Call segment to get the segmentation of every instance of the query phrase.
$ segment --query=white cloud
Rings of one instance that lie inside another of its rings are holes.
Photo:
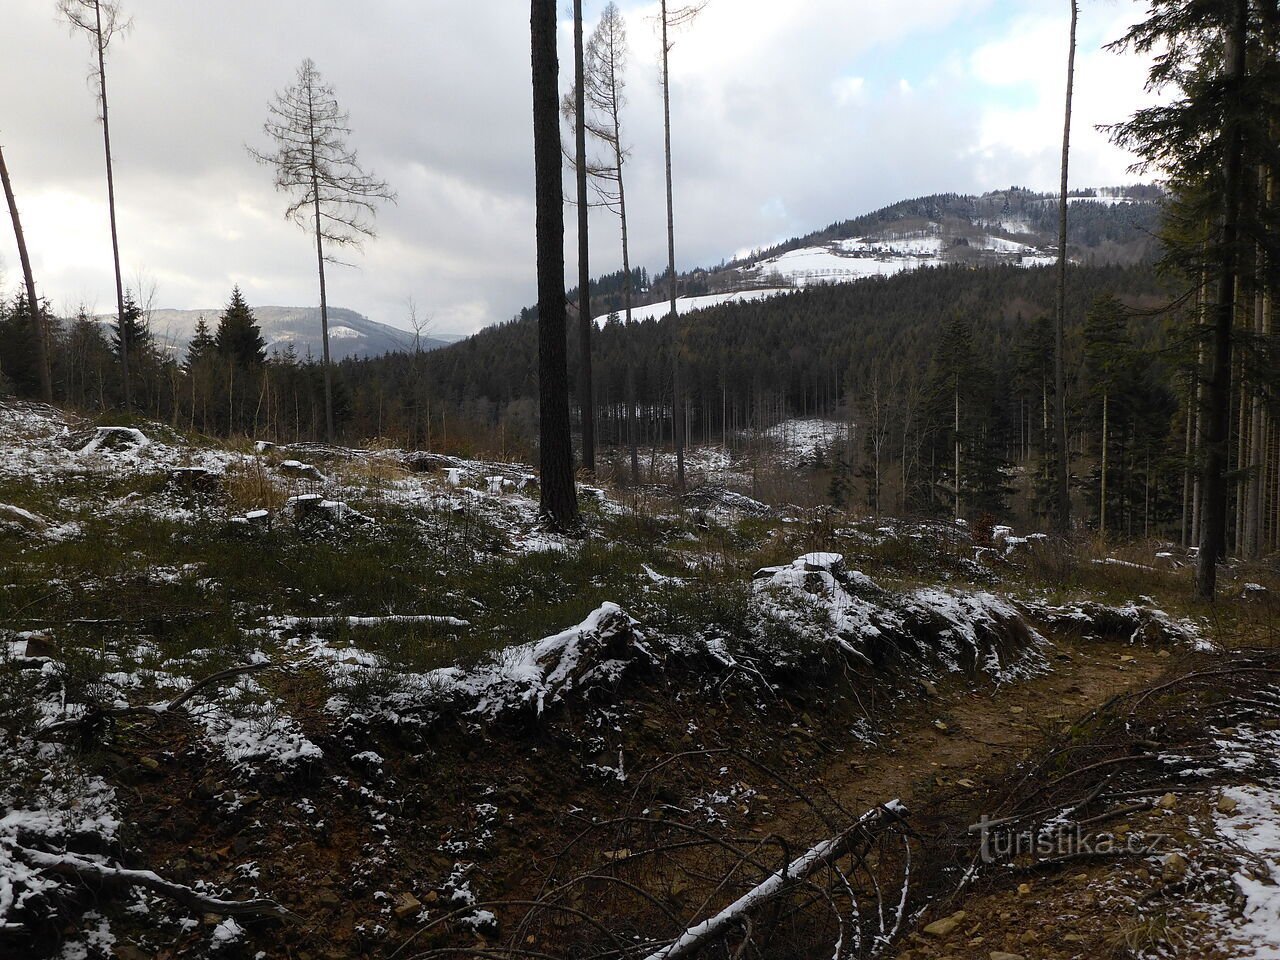
[[[127,277],[143,270],[156,279],[162,306],[209,307],[222,303],[234,282],[256,303],[309,304],[317,299],[308,237],[281,218],[284,202],[243,148],[258,141],[267,99],[290,80],[302,56],[313,56],[350,112],[361,157],[399,190],[400,204],[380,212],[379,231],[355,269],[333,271],[332,300],[386,322],[403,323],[410,295],[440,332],[464,332],[510,316],[535,297],[527,3],[517,0],[461,5],[311,0],[303,18],[294,4],[222,0],[214,7],[161,0],[126,0],[136,28],[111,50],[110,69],[122,250]],[[1059,4],[1041,0],[816,0],[780,5],[773,0],[713,0],[697,23],[677,36],[672,60],[678,261],[685,267],[800,233],[908,196],[948,190],[975,191],[1016,183],[1051,188],[1056,179],[1065,35]],[[62,309],[113,302],[100,136],[86,77],[87,47],[56,22],[50,0],[5,0],[5,28],[0,34],[0,87],[9,91],[1,134],[24,214],[39,285]],[[665,263],[665,219],[655,2],[623,0],[631,42],[626,124],[634,262],[655,269]],[[1143,66],[1097,50],[1134,16],[1134,0],[1121,0],[1119,9],[1084,6],[1074,183],[1116,182],[1129,160],[1092,131],[1092,124],[1117,120],[1141,100]],[[600,210],[592,218],[594,272],[618,269],[616,220]],[[8,229],[0,230],[0,261],[12,275],[16,257]],[[974,38],[1008,10],[1002,31],[975,50]],[[605,0],[587,0],[593,22]],[[575,249],[571,215],[566,250]]]

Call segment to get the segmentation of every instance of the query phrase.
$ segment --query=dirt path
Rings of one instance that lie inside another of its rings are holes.
[[[1152,682],[1166,670],[1171,658],[1154,648],[1128,644],[1058,639],[1048,651],[1049,672],[1028,681],[963,688],[955,684],[941,688],[939,695],[904,712],[895,725],[896,729],[877,744],[860,745],[824,767],[819,781],[845,807],[856,812],[898,798],[910,808],[913,799],[925,793],[936,794],[939,789],[971,790],[979,779],[1009,768],[1032,753],[1050,730],[1070,723],[1124,691]],[[782,829],[802,807],[795,803],[779,810],[777,828]]]

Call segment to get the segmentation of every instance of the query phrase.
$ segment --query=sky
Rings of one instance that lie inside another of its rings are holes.
[[[352,139],[364,165],[398,191],[398,203],[379,211],[377,238],[329,275],[329,301],[395,326],[407,327],[410,299],[436,334],[466,334],[509,317],[536,299],[528,2],[518,0],[459,3],[438,0],[293,0],[122,0],[133,26],[108,49],[108,78],[122,263],[128,285],[153,293],[154,307],[203,310],[223,304],[237,283],[251,304],[303,306],[319,302],[313,248],[306,233],[282,217],[288,202],[245,148],[268,146],[261,129],[270,97],[291,82],[303,57],[311,57],[351,115]],[[678,266],[706,265],[911,197],[940,192],[974,193],[1013,185],[1056,191],[1061,147],[1069,6],[1064,0],[712,0],[697,20],[672,38],[672,109]],[[0,17],[0,137],[20,207],[38,288],[60,312],[115,310],[101,131],[89,77],[90,46],[57,19],[55,0],[5,0]],[[1130,158],[1095,127],[1122,120],[1148,101],[1143,60],[1102,50],[1144,12],[1135,0],[1085,0],[1081,10],[1071,185],[1096,186],[1135,182]],[[618,0],[629,29],[624,120],[632,263],[658,272],[667,262],[657,3]],[[593,276],[621,268],[618,220],[608,210],[594,210],[591,241]],[[14,292],[21,281],[16,247],[6,222],[0,230],[0,289]],[[571,76],[571,4],[561,0],[561,66],[566,90]],[[566,209],[566,272],[576,277],[574,211]],[[587,30],[597,22],[605,0],[585,0]]]

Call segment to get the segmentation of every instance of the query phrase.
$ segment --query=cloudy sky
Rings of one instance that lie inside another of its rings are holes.
[[[403,327],[410,296],[440,333],[467,333],[510,316],[535,298],[527,1],[493,0],[463,4],[439,0],[232,0],[123,0],[134,27],[109,50],[108,67],[123,265],[129,281],[155,287],[157,307],[206,308],[219,305],[237,282],[254,304],[309,305],[318,301],[308,236],[282,218],[285,202],[244,148],[259,144],[268,97],[290,81],[302,57],[312,56],[349,111],[362,160],[397,189],[400,203],[380,214],[379,235],[351,267],[330,274],[330,301]],[[1014,184],[1052,190],[1058,177],[1068,4],[1061,0],[712,0],[700,20],[678,36],[672,58],[678,261],[682,268],[712,262],[913,196],[944,191],[977,192]],[[0,17],[0,89],[6,90],[0,135],[22,210],[38,284],[60,310],[114,307],[101,137],[87,76],[90,49],[56,20],[55,0],[5,0]],[[1092,127],[1124,118],[1143,101],[1144,63],[1100,50],[1142,12],[1135,0],[1092,0],[1083,4],[1072,181],[1077,186],[1129,183],[1128,158]],[[624,134],[632,149],[628,186],[634,262],[657,270],[665,261],[660,95],[654,1],[621,0],[631,46]],[[593,215],[593,273],[619,268],[617,220],[603,210]],[[19,281],[16,248],[5,228],[0,231],[0,284],[12,291]],[[570,6],[562,2],[562,67],[571,53]],[[605,0],[586,0],[589,29]]]

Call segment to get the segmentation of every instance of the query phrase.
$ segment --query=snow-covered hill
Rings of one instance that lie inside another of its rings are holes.
[[[980,196],[940,195],[904,202],[772,247],[742,254],[723,267],[691,272],[681,282],[692,294],[677,301],[679,314],[732,302],[772,297],[814,285],[851,283],[944,264],[1043,266],[1057,262],[1057,197],[1013,188]],[[1161,195],[1155,187],[1083,190],[1067,198],[1072,207],[1069,257],[1078,262],[1131,262],[1148,255],[1152,228],[1158,216]],[[667,315],[669,304],[663,301],[633,308],[633,319],[646,320]]]

